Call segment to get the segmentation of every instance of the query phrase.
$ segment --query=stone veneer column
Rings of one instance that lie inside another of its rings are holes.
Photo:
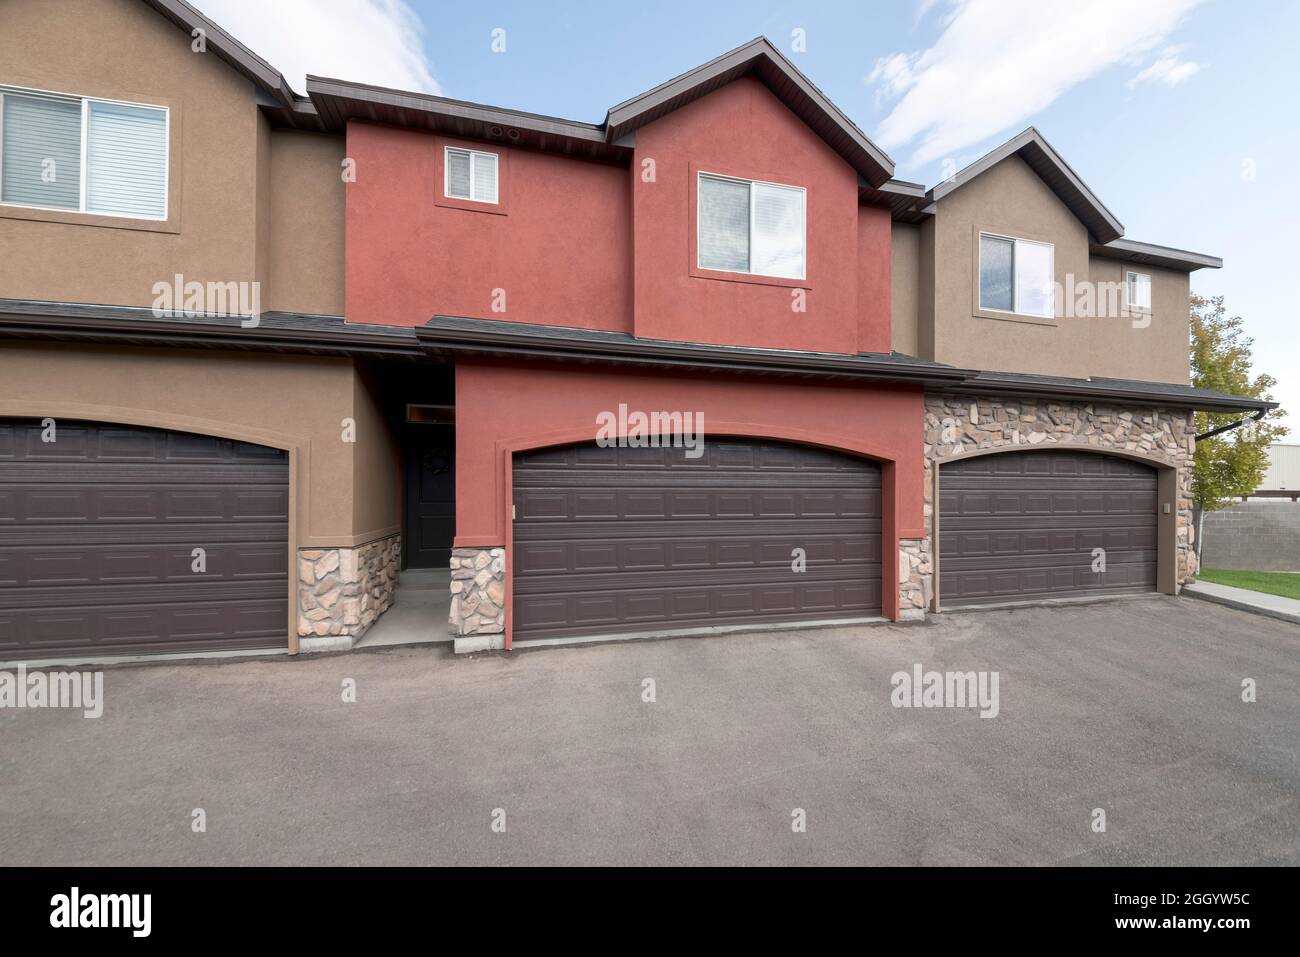
[[[933,565],[931,553],[931,543],[929,538],[915,539],[900,539],[899,570],[899,621],[924,619],[933,597]]]
[[[308,548],[298,550],[298,630],[300,652],[348,650],[392,604],[399,577],[401,546],[401,535],[394,535],[352,548]]]
[[[449,614],[449,629],[454,637],[454,649],[456,653],[503,649],[505,637],[505,547],[471,548],[453,547],[450,563],[451,579],[450,583],[451,599]]]
[[[933,464],[958,458],[968,451],[998,448],[1036,448],[1049,447],[1135,453],[1144,458],[1173,467],[1177,476],[1176,529],[1176,578],[1179,586],[1194,577],[1197,571],[1192,516],[1191,479],[1196,441],[1190,411],[1149,406],[964,396],[931,396],[926,397],[925,434],[925,526],[928,532],[933,528]],[[900,591],[905,580],[900,573]]]

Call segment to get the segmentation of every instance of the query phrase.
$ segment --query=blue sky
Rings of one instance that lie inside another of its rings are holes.
[[[1294,222],[1300,212],[1300,185],[1292,167],[1300,151],[1300,83],[1296,80],[1300,3],[1252,0],[900,0],[896,2],[541,2],[454,4],[429,0],[305,0],[197,0],[197,5],[284,72],[300,92],[302,70],[598,123],[607,108],[763,33],[897,162],[896,176],[929,186],[1029,125],[1036,125],[1125,225],[1126,237],[1220,255],[1226,267],[1192,274],[1193,291],[1223,296],[1256,339],[1257,366],[1282,380],[1275,395],[1294,411],[1292,441],[1300,441],[1300,353],[1289,287],[1300,267]],[[317,24],[308,32],[288,24],[305,7]],[[493,30],[504,30],[505,52],[492,52]],[[804,30],[806,51],[791,48],[794,30]],[[283,30],[266,17],[270,8],[286,19]]]

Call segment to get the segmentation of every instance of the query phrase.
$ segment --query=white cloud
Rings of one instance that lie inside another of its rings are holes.
[[[442,92],[423,53],[423,23],[403,0],[197,0],[196,6],[223,29],[283,73],[295,93],[305,94],[305,75],[309,73],[406,90],[434,93]]]
[[[1180,56],[1181,47],[1167,47],[1155,61],[1141,71],[1129,81],[1129,88],[1145,82],[1158,82],[1170,87],[1177,86],[1201,70],[1203,65],[1192,61],[1183,60]]]
[[[1129,63],[1163,45],[1183,16],[1202,0],[951,0],[941,35],[929,49],[911,53],[897,53],[878,59],[868,78],[889,98],[899,98],[874,137],[886,151],[912,145],[914,163],[930,163],[1001,133],[1018,131],[1033,116],[1078,84],[1115,65]]]

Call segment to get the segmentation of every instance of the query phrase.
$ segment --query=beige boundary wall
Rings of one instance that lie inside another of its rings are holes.
[[[401,482],[397,449],[358,366],[351,359],[50,343],[6,342],[0,348],[0,415],[111,422],[219,436],[286,450],[290,466],[289,551],[289,619],[286,623],[286,647],[295,654],[300,635],[320,636],[315,620],[304,630],[299,613],[304,591],[319,595],[314,563],[330,551],[345,551],[337,558],[344,570],[356,569],[350,580],[337,580],[341,592],[330,606],[326,635],[357,637],[391,602],[400,554]],[[310,578],[300,577],[299,559],[315,553]],[[345,419],[356,422],[355,442],[344,441]],[[355,507],[358,494],[367,499],[364,511]],[[344,598],[357,598],[355,610]]]

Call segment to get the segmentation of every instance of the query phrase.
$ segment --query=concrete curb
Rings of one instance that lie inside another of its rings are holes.
[[[1287,622],[1300,625],[1300,612],[1293,611],[1267,603],[1267,598],[1279,602],[1285,602],[1290,600],[1282,598],[1211,583],[1194,582],[1182,586],[1182,593],[1191,597]],[[1258,595],[1259,599],[1244,597]]]

